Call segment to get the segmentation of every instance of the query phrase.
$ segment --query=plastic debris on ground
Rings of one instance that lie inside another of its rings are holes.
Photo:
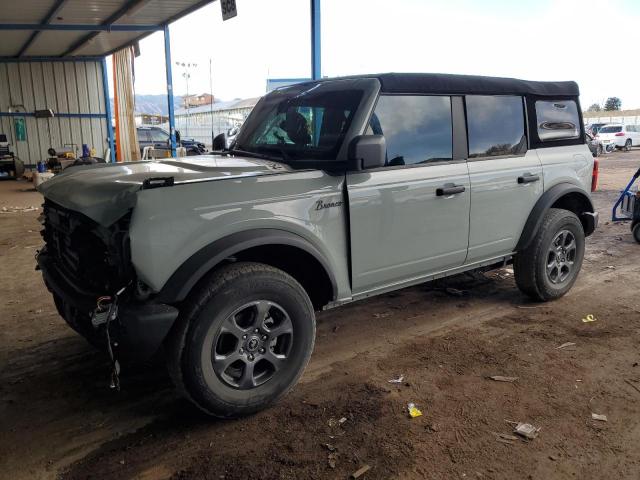
[[[489,376],[488,378],[495,381],[512,383],[518,380],[520,378],[518,377],[504,376],[496,375],[494,376]]]
[[[535,439],[538,435],[538,434],[541,429],[540,427],[536,427],[530,424],[526,423],[518,423],[514,429],[514,433],[519,435],[530,440]]]
[[[407,406],[409,415],[411,418],[415,418],[423,415],[421,411],[418,409],[414,403],[409,403]]]
[[[35,206],[24,207],[14,206],[10,206],[8,207],[4,206],[0,209],[0,213],[18,213],[35,211],[39,210],[39,208]]]
[[[593,314],[589,314],[584,318],[582,318],[582,322],[584,323],[588,323],[597,321],[597,319]]]
[[[328,422],[328,426],[333,428],[334,427],[341,425],[343,425],[347,420],[346,416],[339,419],[338,420],[332,417],[333,418],[330,418]]]
[[[465,291],[450,287],[449,287],[445,289],[445,291],[446,293],[452,296],[461,297],[467,294],[467,292]]]
[[[404,375],[400,375],[396,378],[393,378],[389,380],[388,379],[388,383],[395,384],[399,384],[403,383],[404,379]]]
[[[591,413],[591,416],[593,420],[601,421],[603,422],[607,422],[607,416],[602,414]]]
[[[512,445],[514,445],[519,439],[519,438],[513,435],[508,434],[504,434],[495,432],[491,432],[492,434],[496,436],[496,440],[501,443]]]
[[[352,473],[350,478],[353,479],[357,479],[364,475],[364,474],[372,468],[368,465],[364,465],[359,469],[353,473]]]
[[[567,342],[555,348],[560,349],[562,349],[567,347],[574,346],[577,344],[573,342]]]

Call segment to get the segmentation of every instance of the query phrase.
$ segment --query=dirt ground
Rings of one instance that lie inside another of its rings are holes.
[[[532,304],[517,290],[509,270],[459,276],[444,283],[418,286],[319,314],[316,350],[300,384],[279,405],[251,417],[233,421],[209,420],[176,395],[162,365],[124,369],[121,393],[108,389],[108,362],[60,319],[34,265],[34,253],[40,245],[38,211],[0,214],[0,478],[17,480],[57,478],[72,479],[343,479],[364,465],[371,466],[364,479],[480,478],[485,479],[639,479],[640,472],[640,297],[638,293],[640,246],[634,242],[627,225],[609,222],[611,206],[619,190],[640,165],[640,150],[601,157],[601,188],[594,195],[602,225],[588,241],[583,271],[570,294],[549,304]],[[26,182],[0,182],[0,207],[40,205],[41,200]],[[510,421],[528,422],[542,429],[532,442],[499,437],[512,432]],[[407,403],[414,402],[424,415],[411,419],[407,414]],[[496,375],[519,377],[513,384],[493,381],[486,377]],[[606,414],[608,422],[592,420],[591,413]],[[390,384],[387,380],[404,374],[403,384]],[[597,320],[587,324],[580,320],[590,314]],[[570,341],[576,345],[557,348]]]

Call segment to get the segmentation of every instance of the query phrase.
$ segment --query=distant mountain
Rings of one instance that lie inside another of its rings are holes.
[[[167,96],[162,94],[158,95],[141,95],[135,94],[135,111],[138,113],[168,115],[168,109]],[[174,96],[174,110],[181,108],[182,100],[182,96]],[[113,113],[114,109],[114,102],[112,97],[111,99],[111,107]]]
[[[135,94],[135,113],[155,114],[167,116],[168,114],[168,104],[166,95],[158,94],[160,95],[155,95]],[[174,110],[178,110],[182,108],[183,96],[174,96]],[[114,112],[114,102],[112,97],[110,100],[112,112]],[[223,100],[216,99],[214,103],[218,103]],[[234,100],[240,100],[238,97]]]

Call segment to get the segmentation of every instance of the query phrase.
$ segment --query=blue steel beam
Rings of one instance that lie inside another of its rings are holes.
[[[321,79],[321,19],[321,5],[320,7],[321,0],[310,0],[311,26],[311,65],[312,79],[316,80]]]
[[[112,163],[116,161],[115,156],[116,152],[115,151],[114,135],[113,126],[111,122],[111,111],[110,104],[106,58],[103,57],[101,62],[104,94],[105,106],[105,114],[107,125],[107,135],[110,151],[110,158],[104,160]]]
[[[176,144],[175,125],[174,102],[172,78],[172,67],[170,43],[169,27],[167,23],[164,27],[165,62],[166,66],[167,98],[170,133],[170,139],[172,156],[176,157]]]
[[[102,113],[62,113],[54,112],[54,117],[67,118],[98,118],[103,119],[106,115]],[[32,112],[0,112],[0,117],[34,117],[36,113]]]
[[[63,5],[67,0],[57,0],[44,18],[40,21],[40,27],[46,26],[51,20],[59,11]],[[22,56],[27,49],[28,49],[39,34],[41,30],[35,30],[30,36],[20,49],[16,55],[18,57]]]
[[[147,25],[142,27],[154,28],[154,30],[143,31],[141,34],[132,39],[125,42],[109,51],[99,54],[102,56],[108,56],[147,37],[158,30],[162,30],[164,25],[172,23],[181,18],[213,2],[215,0],[201,0],[188,8],[170,17],[163,21],[161,26]],[[0,57],[0,64],[4,61],[10,61],[4,59],[14,59],[20,61],[53,61],[55,58],[39,57]],[[101,28],[104,26],[108,31],[108,23],[114,24],[116,20],[96,26],[91,24],[91,29],[92,33],[84,38],[88,41],[99,33],[95,31],[96,27]],[[134,8],[139,2],[133,1],[122,7],[128,11]],[[76,58],[80,61],[87,59],[91,61],[98,60],[102,59],[99,57],[94,58],[89,56],[84,57],[78,56]],[[71,52],[68,49],[63,56],[55,57],[65,61],[74,61],[67,59]],[[113,15],[115,15],[121,12],[121,9]],[[80,47],[77,46],[74,51]]]
[[[46,62],[92,62],[101,61],[103,57],[91,56],[63,57],[39,56],[13,57],[0,56],[0,63],[23,63]]]
[[[96,32],[100,31],[117,32],[130,32],[159,31],[163,30],[163,25],[131,24],[99,24],[44,24],[4,24],[0,23],[0,31],[13,31],[36,30],[27,42],[32,42],[31,38],[41,31],[75,31]],[[23,45],[20,52],[23,53],[22,48],[26,50]]]
[[[110,25],[118,21],[130,11],[146,0],[129,0],[119,9],[107,18],[101,25],[104,26]],[[90,33],[84,36],[69,47],[61,56],[68,56],[79,49],[98,35],[101,32],[94,30]]]
[[[160,28],[162,31],[164,24],[170,24],[191,13],[201,8],[214,1],[215,0],[202,0],[183,11],[165,20]],[[143,39],[155,32],[145,32],[139,36],[121,45],[116,47],[109,51],[104,53],[104,56],[108,56],[113,54],[117,51],[141,41]]]

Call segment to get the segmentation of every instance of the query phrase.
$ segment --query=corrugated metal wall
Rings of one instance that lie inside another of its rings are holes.
[[[14,62],[0,63],[0,133],[6,134],[14,152],[26,164],[35,164],[39,160],[46,159],[48,148],[62,149],[65,144],[76,144],[80,156],[83,143],[96,149],[97,156],[102,157],[106,148],[107,130],[101,61],[61,62]],[[26,123],[26,141],[17,141],[14,123],[16,118],[24,118]],[[34,110],[47,109],[54,110],[56,117],[39,119],[33,116]],[[27,112],[24,116],[17,112]]]

